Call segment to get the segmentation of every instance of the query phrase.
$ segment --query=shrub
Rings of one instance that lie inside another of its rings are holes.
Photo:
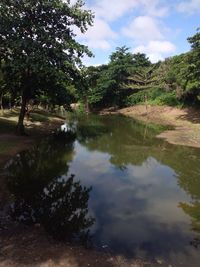
[[[162,93],[162,94],[153,100],[150,100],[150,104],[151,103],[155,105],[163,105],[176,106],[180,105],[180,101],[178,100],[176,96],[176,92],[173,91],[173,92]]]
[[[176,96],[176,92],[175,91],[171,92],[165,92],[160,88],[156,87],[148,90],[143,90],[133,94],[131,96],[127,97],[126,104],[126,106],[137,105],[135,104],[144,103],[145,101],[145,96],[147,96],[147,100],[149,104],[158,105],[166,105],[175,106],[180,105],[180,102]]]

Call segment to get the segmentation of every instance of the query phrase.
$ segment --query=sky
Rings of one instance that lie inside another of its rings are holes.
[[[200,0],[84,0],[85,4],[84,9],[90,9],[95,15],[93,26],[89,28],[87,32],[83,35],[77,32],[77,37],[78,41],[88,46],[95,56],[92,58],[84,58],[84,65],[97,65],[109,63],[109,57],[116,47],[127,46],[132,53],[145,53],[153,63],[163,59],[174,55],[183,53],[190,50],[190,46],[187,40],[188,37],[195,34],[198,27],[200,27]],[[77,1],[71,0],[72,3]]]

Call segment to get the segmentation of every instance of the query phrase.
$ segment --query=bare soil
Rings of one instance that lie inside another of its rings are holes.
[[[21,226],[12,227],[12,231],[5,232],[1,234],[0,253],[0,267],[62,267],[89,267],[87,266],[96,267],[136,267],[151,266],[150,263],[139,260],[128,260],[119,255],[112,255],[105,251],[98,251],[93,249],[89,249],[76,245],[72,245],[69,243],[60,243],[47,236],[47,235],[40,226],[26,227],[21,225]]]
[[[137,105],[119,110],[116,112],[118,113],[132,117],[141,120],[145,122],[151,122],[163,125],[173,126],[173,129],[165,131],[156,137],[166,139],[169,143],[200,148],[200,109],[188,108],[181,108],[183,109],[167,106],[153,106]]]
[[[54,130],[60,126],[64,121],[64,119],[54,116],[51,117],[51,118],[46,121],[41,122],[39,121],[33,121],[35,122],[25,120],[25,125],[27,132],[27,136],[17,136],[14,131],[14,128],[11,130],[6,131],[6,128],[2,134],[0,130],[0,147],[4,145],[4,149],[0,150],[0,167],[9,159],[13,156],[17,154],[19,152],[29,148],[32,145],[38,140],[48,135]],[[1,127],[1,122],[3,121],[5,125],[3,126],[6,127],[6,123],[12,123],[14,127],[15,126],[18,118],[16,114],[15,116],[11,116],[7,117],[7,116],[0,117],[1,121],[0,122],[0,129]]]

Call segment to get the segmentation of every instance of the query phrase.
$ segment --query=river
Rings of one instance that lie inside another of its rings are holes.
[[[7,185],[14,198],[11,207],[12,216],[16,219],[28,224],[35,223],[41,223],[49,234],[61,239],[66,238],[86,240],[90,246],[118,255],[122,255],[128,258],[139,258],[155,260],[168,266],[199,266],[200,256],[200,149],[174,145],[155,137],[164,130],[162,126],[141,123],[131,118],[117,115],[99,116],[91,115],[71,118],[67,120],[70,128],[74,134],[67,138],[50,138],[41,142],[31,149],[20,153],[7,164]]]

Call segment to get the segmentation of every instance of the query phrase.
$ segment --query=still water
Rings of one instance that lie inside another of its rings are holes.
[[[161,261],[169,266],[200,266],[200,149],[171,145],[155,136],[163,130],[163,127],[150,124],[144,124],[123,116],[88,116],[68,119],[69,127],[73,132],[66,137],[60,136],[45,140],[32,149],[19,154],[7,165],[7,181],[9,190],[14,195],[11,210],[13,218],[29,224],[38,222],[42,224],[48,233],[57,238],[89,239],[91,246],[130,258],[137,257]]]

